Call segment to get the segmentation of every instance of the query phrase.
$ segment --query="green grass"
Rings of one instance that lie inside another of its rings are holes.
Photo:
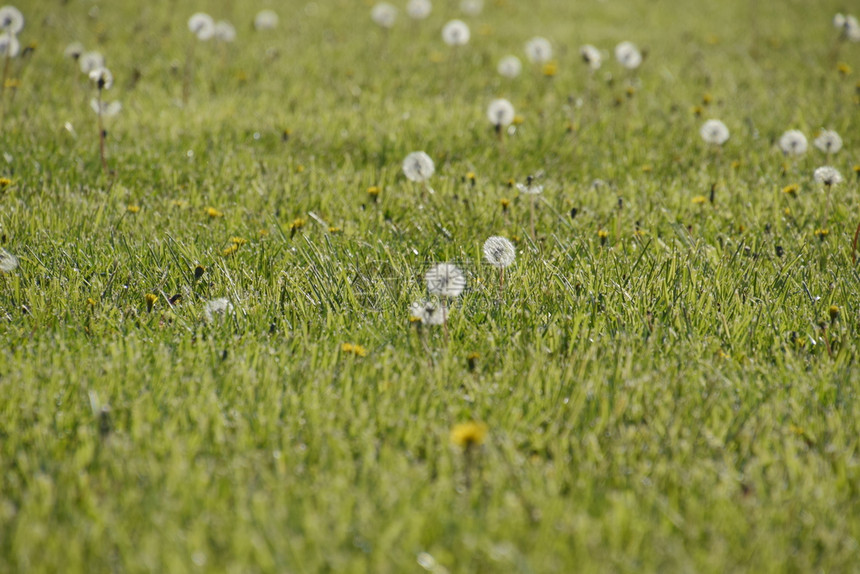
[[[370,4],[344,0],[283,6],[278,31],[253,33],[249,23],[263,4],[219,2],[205,6],[214,17],[231,19],[240,33],[233,46],[197,45],[190,101],[181,105],[183,70],[191,39],[185,20],[202,6],[194,3],[32,2],[20,5],[28,21],[19,39],[37,50],[9,67],[20,86],[4,94],[0,175],[12,181],[0,194],[0,246],[19,257],[20,266],[0,279],[0,570],[16,572],[636,572],[836,572],[853,570],[860,559],[860,399],[857,395],[860,276],[851,251],[858,211],[860,44],[843,44],[835,57],[831,18],[842,4],[789,1],[751,8],[741,0],[691,6],[678,0],[592,3],[491,1],[470,23],[473,41],[458,52],[443,46],[439,32],[458,4],[438,0],[427,22],[408,22],[404,12],[388,35],[370,23]],[[61,51],[74,39],[103,52],[117,82],[105,97],[122,101],[122,114],[106,121],[108,174],[101,172],[91,86]],[[470,276],[466,292],[452,306],[448,330],[409,323],[409,304],[425,296],[424,271],[441,261],[457,262]],[[559,73],[550,79],[524,61],[523,76],[508,81],[495,74],[496,62],[537,34],[553,41]],[[610,59],[590,82],[577,48],[587,42],[609,51],[626,38],[649,50],[635,79]],[[828,160],[810,144],[820,127],[838,130],[845,147],[829,161],[844,174],[829,211],[811,172]],[[491,234],[513,238],[519,250],[499,302],[497,270],[482,262],[481,244]],[[495,97],[510,98],[523,121],[500,146],[484,112]],[[431,196],[402,177],[401,160],[422,149],[437,161]],[[529,236],[529,203],[509,183],[543,169],[545,190],[537,202],[537,239]],[[449,439],[452,426],[472,419],[489,425],[487,441],[467,455]],[[806,132],[811,151],[787,163],[773,142],[790,127]],[[697,129],[711,116],[727,123],[732,136],[719,153],[702,144]],[[223,296],[235,306],[223,320],[204,321],[204,303]],[[360,344],[367,356],[345,353],[343,343]],[[226,256],[235,236],[248,241]]]

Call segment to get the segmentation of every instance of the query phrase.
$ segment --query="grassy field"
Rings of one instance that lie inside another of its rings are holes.
[[[860,370],[857,363],[860,277],[852,246],[860,208],[860,43],[841,42],[831,20],[845,2],[650,1],[487,0],[480,15],[464,15],[454,0],[436,0],[427,20],[411,21],[402,8],[390,31],[373,24],[368,2],[120,2],[31,0],[17,4],[27,21],[18,38],[26,53],[6,63],[0,144],[0,245],[19,265],[0,274],[0,572],[849,572],[860,565]],[[427,297],[424,273],[437,262],[454,262],[467,276],[466,290],[447,302],[448,322],[437,326],[410,319],[410,305]],[[107,172],[101,166],[94,86],[63,51],[74,40],[103,53],[115,83],[102,97],[123,104],[120,114],[104,119]],[[236,42],[197,41],[186,23],[200,9],[236,25]],[[494,234],[512,239],[518,251],[499,294],[499,271],[483,261],[482,244]],[[405,178],[400,166],[408,153],[422,149],[436,162],[428,189]],[[510,99],[518,116],[500,139],[485,115],[494,98]],[[799,158],[784,157],[776,141],[789,128],[805,132],[810,149]],[[546,65],[528,63],[522,46],[535,35],[549,38],[555,54]],[[623,39],[647,50],[641,68],[628,72],[612,56]],[[698,130],[709,117],[723,120],[732,135],[722,147],[703,143]],[[455,16],[472,29],[468,46],[448,47],[440,29]],[[829,158],[811,144],[822,128],[838,131],[845,146]],[[604,65],[592,75],[578,53],[584,43],[606,51]],[[845,179],[827,194],[812,171],[834,165]],[[253,30],[254,14],[269,6],[281,14],[275,30]],[[522,75],[504,79],[495,66],[508,53],[523,60]],[[516,188],[535,173],[544,193],[530,197]],[[230,302],[222,315],[206,306],[221,297]]]

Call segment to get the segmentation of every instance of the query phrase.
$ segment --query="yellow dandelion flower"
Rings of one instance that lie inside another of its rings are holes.
[[[239,245],[234,243],[235,244],[232,244],[228,247],[222,250],[221,255],[225,257],[230,256],[234,254],[238,251],[239,247]]]
[[[131,204],[127,206],[127,211],[130,213],[135,214],[139,212],[141,208],[137,205],[135,205]]]
[[[651,173],[653,169],[652,166],[648,165],[644,165],[641,167],[641,171],[645,173]]]
[[[474,371],[477,365],[477,361],[480,357],[480,354],[476,352],[471,352],[467,357],[467,364],[470,371]]]
[[[741,166],[741,162],[738,160],[734,160],[731,164],[732,169],[739,169]]]
[[[840,75],[844,77],[850,75],[852,71],[851,67],[847,63],[841,62],[837,64],[837,70]]]
[[[707,198],[702,195],[698,195],[692,198],[692,203],[699,205],[703,204],[707,202]]]
[[[706,43],[713,46],[718,45],[720,42],[720,38],[717,36],[713,34],[709,35],[705,38]]]
[[[296,173],[302,173],[305,171],[305,167],[302,165],[298,165],[296,168]]]
[[[820,239],[822,242],[829,234],[829,230],[823,228],[819,228],[814,231],[814,235]]]
[[[358,357],[363,357],[367,356],[367,350],[362,346],[357,344],[349,343],[343,343],[341,346],[341,351],[345,354],[351,354]]]
[[[713,100],[713,99],[710,93],[705,93],[702,98],[702,105],[707,106],[711,104]]]
[[[557,62],[551,61],[543,64],[542,70],[542,74],[546,77],[555,77],[558,71],[558,67]]]
[[[512,123],[512,124],[516,126],[523,124],[525,120],[524,116],[518,114],[514,116]]]
[[[465,177],[465,180],[470,183],[474,186],[476,182],[476,176],[474,172],[468,172]]]
[[[782,188],[782,193],[793,197],[796,196],[797,192],[799,189],[799,184],[791,184]]]
[[[330,226],[327,231],[332,234],[338,234],[343,232],[342,228],[334,226]]]
[[[599,229],[598,232],[598,237],[602,239],[606,239],[607,238],[609,234],[607,233],[609,232],[604,229]]]
[[[831,305],[828,310],[829,318],[830,316],[831,321],[835,321],[838,317],[840,313],[840,311],[839,307],[835,305]]]
[[[204,211],[205,211],[206,215],[211,218],[219,218],[224,216],[223,212],[222,212],[215,208],[210,206],[211,207],[206,207]]]
[[[0,177],[0,189],[4,189],[12,184],[12,180],[8,178],[4,177]]]
[[[247,243],[247,239],[242,238],[242,237],[235,236],[230,238],[230,242],[238,246],[239,246],[243,245]]]
[[[634,87],[632,86],[628,86],[625,90],[626,95],[628,98],[632,98],[635,95],[636,91]]]
[[[5,88],[9,88],[12,89],[20,87],[21,84],[19,79],[14,78],[7,78],[4,83]]]
[[[151,311],[158,298],[157,295],[148,292],[145,296],[145,300],[147,307],[147,312]]]
[[[296,218],[291,222],[290,229],[294,231],[299,229],[303,227],[306,223],[305,219],[298,217],[300,218]]]
[[[468,421],[470,422],[461,423],[454,425],[450,432],[450,436],[451,442],[461,448],[468,449],[482,445],[485,441],[488,431],[488,426],[483,422]]]
[[[97,303],[93,298],[88,298],[86,302],[92,308],[94,308]]]
[[[699,105],[696,105],[691,108],[691,112],[694,116],[698,117],[702,116],[702,115],[704,111],[703,107]]]
[[[372,186],[367,189],[367,193],[374,201],[377,199],[381,192],[381,188],[377,186]]]

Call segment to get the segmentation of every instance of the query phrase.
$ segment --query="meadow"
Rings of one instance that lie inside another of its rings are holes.
[[[860,565],[860,429],[857,238],[860,205],[860,46],[833,25],[842,2],[751,2],[486,0],[480,12],[453,0],[435,0],[426,19],[410,19],[402,0],[390,29],[373,22],[374,3],[351,0],[160,2],[26,0],[18,56],[4,59],[0,156],[0,572],[849,572]],[[441,262],[454,264],[464,279],[462,292],[429,294],[426,272]],[[198,41],[188,19],[199,10],[232,23],[235,33]],[[491,235],[511,240],[516,260],[503,272],[487,262],[482,246]],[[404,158],[425,151],[436,170],[426,182],[409,180]],[[441,31],[455,17],[469,26],[468,44],[447,46]],[[642,65],[630,70],[616,60],[615,47],[625,40],[641,49]],[[730,135],[723,143],[706,143],[700,131],[708,119],[721,120]],[[803,132],[809,148],[793,156],[779,146],[787,129]],[[488,118],[488,105],[501,97],[515,110],[498,129]],[[83,74],[82,58],[99,51],[112,77]],[[531,63],[524,47],[534,37],[547,38],[553,55]],[[842,149],[827,154],[813,144],[823,129],[839,134]],[[523,64],[517,77],[502,76],[496,67],[510,53]],[[579,49],[594,45],[603,63],[592,70]],[[253,19],[264,8],[280,16],[272,29]],[[820,182],[822,165],[838,169],[842,181]]]

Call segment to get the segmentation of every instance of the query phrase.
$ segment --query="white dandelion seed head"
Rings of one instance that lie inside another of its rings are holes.
[[[843,28],[845,36],[849,41],[854,42],[860,42],[860,22],[858,22],[857,18],[853,16],[847,16],[846,21]]]
[[[89,75],[94,70],[105,66],[105,61],[104,57],[100,52],[94,51],[90,51],[82,53],[78,60],[79,66],[82,72],[83,73]]]
[[[522,64],[518,57],[513,55],[509,55],[502,58],[499,62],[497,68],[498,73],[502,76],[510,79],[515,78],[520,75],[522,68]]]
[[[448,308],[432,301],[418,301],[412,303],[409,310],[410,316],[419,319],[423,324],[430,325],[441,325],[447,320],[448,314]]]
[[[524,183],[517,183],[516,186],[519,192],[528,195],[537,195],[543,192],[544,187],[541,185],[530,183],[522,184]]]
[[[416,20],[422,20],[427,18],[430,14],[432,10],[432,4],[430,0],[409,0],[406,9],[406,11],[409,17]]]
[[[458,46],[468,44],[470,37],[470,31],[468,25],[461,20],[455,19],[446,23],[442,30],[442,37],[444,42],[450,46]]]
[[[122,104],[118,101],[107,102],[103,101],[100,103],[98,99],[94,98],[90,101],[90,105],[94,112],[103,116],[101,117],[109,118],[118,115],[122,109]]]
[[[800,130],[788,130],[779,138],[779,146],[785,155],[799,156],[807,152],[808,146],[807,138]]]
[[[236,37],[236,29],[230,22],[222,20],[215,23],[214,35],[216,39],[223,42],[232,43]]]
[[[89,78],[92,83],[95,84],[98,89],[110,89],[113,85],[113,77],[108,68],[103,66],[92,70],[89,74]]]
[[[435,165],[432,159],[429,155],[422,151],[417,151],[407,155],[403,162],[402,169],[404,174],[410,181],[417,182],[425,182],[435,173]]]
[[[18,258],[10,253],[4,249],[0,248],[0,271],[5,272],[10,272],[17,268],[19,263]]]
[[[75,60],[79,60],[79,59],[85,51],[84,45],[79,42],[72,42],[65,48],[64,53],[64,57],[69,58]]]
[[[461,0],[460,5],[460,10],[464,13],[470,16],[476,16],[480,14],[483,10],[484,4],[483,0]]]
[[[188,28],[199,40],[206,41],[212,38],[215,33],[215,23],[213,19],[208,13],[199,12],[192,15],[188,21]]]
[[[835,28],[840,30],[844,28],[846,20],[846,17],[840,13],[836,13],[834,16],[832,21]]]
[[[7,6],[0,7],[0,31],[16,35],[23,29],[24,23],[24,18],[22,13],[14,6],[7,5]]]
[[[841,173],[836,168],[829,166],[823,166],[814,170],[814,178],[816,182],[823,184],[829,187],[841,183],[843,180]]]
[[[492,236],[486,240],[483,246],[484,259],[491,265],[502,268],[507,267],[514,263],[516,255],[516,251],[515,247],[511,241],[501,236]]]
[[[505,127],[509,125],[513,122],[515,115],[515,110],[511,102],[506,99],[494,99],[489,105],[487,109],[487,116],[489,120],[494,126]]]
[[[584,62],[588,65],[591,70],[598,70],[602,64],[603,57],[600,51],[594,46],[589,44],[581,47],[580,50],[580,54]]]
[[[466,279],[464,274],[456,265],[449,263],[442,263],[436,265],[428,270],[425,275],[428,292],[434,295],[451,298],[458,297],[463,291],[466,285]]]
[[[378,25],[383,28],[389,29],[393,27],[395,23],[397,14],[397,9],[391,4],[384,2],[380,2],[373,6],[371,13],[371,19]]]
[[[20,52],[20,44],[16,36],[10,33],[2,33],[0,36],[0,57],[4,58],[8,57],[13,58],[17,57]]]
[[[218,298],[208,301],[203,307],[204,317],[207,322],[211,322],[216,319],[220,319],[232,313],[234,308],[231,302],[226,298]]]
[[[832,130],[822,130],[814,141],[815,147],[826,154],[837,153],[842,147],[842,140],[838,133]]]
[[[277,13],[272,10],[266,9],[256,13],[254,20],[254,28],[259,31],[275,29],[277,27],[279,20]]]
[[[541,64],[547,62],[552,58],[553,52],[551,43],[546,38],[540,37],[534,37],[525,44],[525,52],[528,59],[531,63]]]
[[[618,44],[615,49],[615,56],[617,61],[624,67],[630,70],[637,69],[641,64],[643,59],[640,51],[636,45],[629,41],[625,41]]]
[[[709,144],[722,145],[729,139],[730,133],[728,128],[722,121],[715,119],[709,119],[700,127],[700,134],[703,140]]]

